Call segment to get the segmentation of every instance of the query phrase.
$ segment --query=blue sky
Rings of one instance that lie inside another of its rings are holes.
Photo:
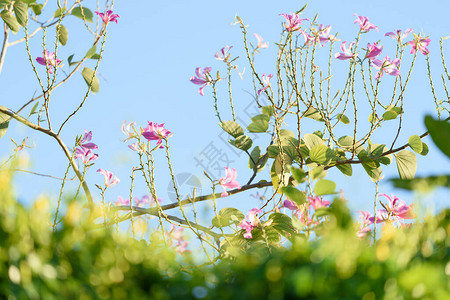
[[[120,15],[119,24],[110,23],[104,56],[99,69],[101,89],[99,93],[90,96],[83,109],[63,130],[62,135],[68,145],[72,145],[75,135],[83,133],[85,129],[92,130],[100,158],[87,177],[94,195],[96,190],[93,184],[102,184],[104,178],[94,170],[101,168],[112,170],[122,182],[108,191],[107,195],[112,202],[120,195],[129,195],[130,171],[137,159],[122,141],[124,137],[120,128],[124,120],[137,122],[143,128],[148,120],[164,124],[174,134],[170,141],[172,158],[176,174],[186,173],[195,175],[203,181],[205,191],[209,191],[202,169],[195,160],[211,143],[222,151],[233,161],[230,166],[238,169],[238,180],[245,183],[250,175],[244,155],[238,156],[221,140],[226,137],[218,126],[209,87],[205,89],[204,98],[197,93],[198,87],[189,82],[195,68],[209,66],[225,75],[225,67],[214,59],[214,53],[226,45],[233,45],[233,54],[241,57],[237,65],[248,67],[243,81],[235,80],[235,104],[237,111],[252,110],[252,96],[246,93],[253,90],[248,66],[245,64],[240,27],[231,25],[236,14],[248,25],[247,31],[261,35],[271,46],[258,56],[257,67],[259,72],[273,73],[275,69],[275,44],[279,39],[283,18],[278,13],[295,12],[307,2],[301,1],[208,1],[115,1],[114,12]],[[392,54],[395,48],[395,41],[383,36],[385,32],[411,27],[417,32],[422,31],[433,40],[429,48],[432,53],[433,77],[442,98],[440,75],[442,71],[439,55],[438,38],[450,35],[450,26],[446,19],[450,4],[445,1],[364,1],[311,1],[303,16],[311,19],[319,12],[318,22],[332,26],[332,33],[338,32],[341,40],[353,40],[359,28],[354,23],[354,13],[368,17],[379,29],[380,33],[372,32],[364,36],[364,43],[381,40],[387,54]],[[8,49],[5,65],[0,76],[0,100],[2,105],[16,109],[39,91],[22,43]],[[12,148],[9,137],[18,141],[27,136],[37,147],[27,150],[31,162],[27,170],[62,177],[66,167],[65,157],[52,139],[12,122],[7,134],[0,140],[0,157],[5,158]],[[398,145],[405,144],[410,135],[424,133],[423,116],[427,113],[434,113],[434,102],[431,96],[424,57],[419,55],[410,87],[405,95],[407,113]],[[354,177],[347,178],[331,170],[328,176],[338,182],[338,189],[343,189],[352,209],[357,210],[371,209],[375,188],[361,167],[354,167]],[[53,123],[60,123],[66,115],[74,110],[85,92],[86,87],[81,75],[77,74],[68,84],[54,91],[52,103]],[[41,193],[57,196],[59,181],[17,172],[15,186],[19,200],[29,202]],[[72,54],[79,58],[90,48],[91,36],[83,32],[82,21],[70,16],[65,24],[69,31],[69,41],[59,52],[68,70],[67,57]],[[418,175],[448,173],[450,164],[436,149],[429,138],[425,141],[430,147],[430,155],[418,158]],[[449,192],[439,190],[432,201],[430,196],[415,196],[411,193],[395,191],[408,202],[420,198],[425,207],[448,207]],[[169,179],[164,152],[156,153],[158,178],[157,187],[160,198],[167,199]],[[219,201],[219,207],[236,206],[244,211],[257,205],[258,201],[249,196],[253,191]],[[42,37],[40,32],[31,43],[33,57],[40,56]],[[384,143],[383,137],[395,130],[395,124],[381,129],[378,143]],[[397,175],[395,164],[384,168],[385,178],[391,178]],[[390,193],[394,191],[386,179],[381,182],[380,192]],[[348,63],[335,61],[332,68],[348,70]],[[141,181],[135,192],[136,197],[147,193]],[[225,97],[218,102],[227,114]],[[260,179],[270,179],[266,170],[260,173]],[[241,112],[242,120],[248,122],[250,117]],[[51,39],[53,31],[49,30],[46,36]],[[20,33],[12,36],[12,40],[21,37]],[[92,67],[94,62],[90,61],[86,65]],[[389,76],[385,81],[394,82]]]

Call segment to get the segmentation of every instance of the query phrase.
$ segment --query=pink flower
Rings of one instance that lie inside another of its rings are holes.
[[[372,66],[377,69],[379,70],[376,75],[375,78],[376,80],[380,79],[383,75],[383,72],[393,76],[397,76],[400,75],[400,71],[397,68],[400,63],[400,59],[397,58],[391,61],[391,59],[387,56],[386,56],[383,61],[376,59],[371,61]]]
[[[48,50],[44,50],[43,55],[43,57],[37,57],[36,60],[39,64],[46,66],[48,66],[48,72],[49,74],[53,74],[53,67],[58,68],[56,67],[60,66],[61,60],[56,58],[54,52],[49,52]]]
[[[264,91],[268,89],[271,85],[270,80],[273,76],[273,74],[270,74],[266,76],[265,73],[261,76],[262,81],[265,86],[264,86],[260,89],[257,92],[259,96],[263,91]]]
[[[144,195],[140,200],[138,197],[135,197],[134,199],[136,206],[141,207],[147,205],[151,206],[156,203],[154,200],[153,196]],[[163,200],[159,198],[158,199],[157,201],[160,202]]]
[[[358,238],[362,238],[366,236],[368,232],[372,231],[371,230],[370,225],[373,224],[373,219],[372,215],[368,212],[364,211],[359,211],[357,212],[361,213],[360,218],[362,220],[361,229],[358,231],[357,236]]]
[[[286,19],[287,23],[288,24],[284,24],[284,28],[285,27],[287,31],[294,31],[299,29],[302,24],[302,21],[307,20],[309,19],[301,19],[300,16],[294,13],[289,13],[291,14],[279,14],[282,16]]]
[[[320,24],[318,30],[317,37],[322,46],[324,46],[326,42],[336,40],[335,36],[334,35],[330,35],[331,27],[330,25],[323,27],[323,24]]]
[[[240,184],[236,181],[237,173],[237,171],[233,168],[231,168],[225,167],[225,175],[227,176],[220,178],[219,183],[222,187],[224,191],[222,192],[221,197],[225,197],[229,195],[228,194],[225,189],[231,189],[235,188],[239,189],[241,188]]]
[[[383,196],[388,199],[389,205],[386,206],[388,215],[396,218],[405,219],[412,219],[416,217],[413,208],[413,204],[412,204],[408,206],[404,201],[397,197],[393,195],[391,197],[386,194],[379,194],[379,196]]]
[[[367,58],[370,60],[372,60],[382,52],[383,46],[378,46],[377,43],[373,43],[372,45],[370,44],[367,45],[368,49],[367,50],[366,58]]]
[[[98,147],[96,144],[92,143],[87,143],[85,142],[90,142],[92,139],[92,131],[89,131],[85,130],[85,133],[81,140],[80,139],[79,143],[82,148],[89,149],[98,149]]]
[[[395,34],[394,32],[389,32],[384,35],[392,38],[398,41],[398,42],[402,42],[404,38],[405,38],[414,30],[410,28],[407,28],[402,35],[401,30],[395,30]]]
[[[258,42],[257,47],[257,49],[262,49],[267,48],[269,47],[269,43],[267,42],[263,42],[263,38],[259,35],[255,33],[254,34],[254,35],[256,38]]]
[[[378,209],[376,213],[376,220],[375,222],[375,217],[371,216],[369,219],[371,223],[371,224],[376,223],[381,223],[389,220],[389,217],[386,211],[387,210],[382,209]]]
[[[132,129],[134,128],[132,127],[136,125],[136,122],[131,122],[127,125],[125,127],[126,121],[124,121],[121,128],[122,128],[122,132],[128,137],[124,140],[124,142],[128,140],[136,137],[136,135]]]
[[[430,51],[426,48],[430,43],[432,41],[428,38],[426,38],[419,36],[421,35],[418,36],[414,34],[415,38],[415,40],[409,41],[408,44],[410,44],[412,47],[410,54],[415,53],[418,49],[422,54],[427,55],[428,55]]]
[[[148,126],[147,127],[143,129],[142,134],[147,140],[157,140],[157,147],[159,144],[159,148],[163,148],[162,141],[162,139],[169,137],[169,135],[172,135],[170,131],[164,128],[164,123],[160,124],[152,122],[148,122]]]
[[[167,232],[168,235],[171,239],[169,243],[174,246],[175,251],[176,251],[180,254],[191,252],[187,249],[188,244],[185,240],[183,234],[184,228],[176,226],[172,224],[171,226],[171,230]]]
[[[298,211],[299,209],[299,208],[296,203],[290,200],[286,199],[285,201],[284,199],[283,206],[285,207],[289,209],[289,210]]]
[[[100,13],[97,11],[94,12],[98,15],[99,15],[103,22],[104,23],[106,24],[110,22],[115,22],[117,25],[117,18],[121,17],[120,16],[116,14],[113,14],[113,11],[109,10],[105,13]]]
[[[129,206],[130,204],[130,200],[128,199],[124,199],[123,197],[119,196],[118,195],[118,200],[114,202],[114,205],[119,206]]]
[[[344,41],[341,43],[341,47],[340,47],[342,52],[340,53],[336,53],[335,56],[336,59],[345,60],[349,59],[354,58],[356,57],[356,53],[351,53],[353,45],[354,47],[355,42],[350,42],[347,48],[346,43],[348,41]]]
[[[378,32],[378,28],[374,24],[370,23],[368,18],[363,16],[359,16],[355,13],[354,15],[358,18],[353,22],[355,23],[359,23],[360,29],[363,32],[367,32],[371,30],[372,29],[376,29]]]
[[[200,85],[199,91],[200,95],[204,96],[203,89],[207,86],[211,84],[212,80],[209,75],[211,71],[211,67],[206,67],[202,69],[203,68],[199,67],[195,69],[195,72],[196,76],[191,76],[190,80],[193,84]]]
[[[114,185],[120,182],[120,180],[116,177],[113,174],[113,173],[103,169],[98,169],[97,172],[102,174],[104,176],[105,182],[105,187],[113,186]]]
[[[144,151],[141,146],[137,143],[133,143],[127,146],[129,147],[129,148],[134,151],[138,152],[142,152]]]
[[[329,206],[331,204],[330,201],[323,200],[318,196],[314,197],[316,198],[308,197],[309,201],[310,208],[311,207],[315,209],[313,210],[317,210],[318,208],[325,207]]]
[[[78,147],[75,149],[75,153],[74,157],[77,159],[81,159],[83,164],[86,165],[98,159],[98,154],[92,153],[94,152],[90,149],[87,149],[82,147]]]
[[[317,225],[320,222],[316,221],[314,222],[311,217],[309,211],[299,210],[294,214],[299,218],[299,221],[305,226]]]
[[[252,238],[252,234],[251,232],[254,228],[260,224],[260,220],[256,216],[263,211],[257,208],[252,208],[247,214],[246,219],[245,219],[239,224],[239,228],[240,227],[246,231],[243,236],[247,239],[251,239]]]
[[[215,53],[214,57],[218,60],[223,61],[227,61],[229,58],[230,54],[228,53],[229,51],[233,46],[228,46],[228,45],[222,48],[222,49]]]

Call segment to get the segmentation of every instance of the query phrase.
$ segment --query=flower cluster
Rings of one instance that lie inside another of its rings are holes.
[[[195,76],[190,77],[190,80],[193,84],[200,85],[199,92],[200,95],[204,96],[203,89],[207,86],[213,83],[214,81],[210,75],[210,73],[212,69],[211,67],[206,67],[202,69],[201,67],[197,67],[195,70]]]
[[[183,234],[184,228],[176,226],[172,224],[171,226],[171,230],[167,232],[167,234],[170,239],[168,240],[169,242],[169,246],[174,246],[175,251],[179,253],[179,254],[183,254],[190,253],[190,250],[187,250],[188,243],[185,239]]]
[[[264,91],[268,89],[271,85],[270,81],[273,76],[273,74],[270,74],[266,76],[265,72],[261,77],[262,83],[263,81],[264,86],[257,91],[258,96],[259,95]]]
[[[329,201],[323,200],[318,196],[314,197],[308,196],[308,203],[303,205],[299,206],[293,201],[287,199],[283,202],[283,206],[290,210],[294,211],[294,214],[304,226],[318,225],[318,220],[313,220],[312,217],[314,214],[313,210],[315,211],[320,208],[327,207],[331,204]]]
[[[140,207],[148,206],[153,207],[156,203],[156,202],[152,196],[145,195],[140,198],[138,197],[134,197],[134,200],[135,206]],[[130,204],[130,199],[128,198],[126,199],[120,196],[118,196],[118,200],[114,202],[114,205],[119,206],[129,206]],[[162,202],[162,198],[158,198],[157,200],[158,202]]]
[[[330,35],[331,27],[330,25],[326,26],[325,28],[323,24],[320,24],[318,28],[313,28],[310,34],[306,33],[306,31],[302,30],[300,30],[300,32],[303,36],[305,40],[305,46],[309,46],[318,43],[322,46],[323,46],[328,42],[336,41],[337,40],[335,36],[334,35]]]
[[[148,125],[144,128],[141,128],[140,133],[143,137],[149,141],[156,141],[156,146],[163,149],[162,140],[171,136],[172,132],[164,128],[164,123],[159,124],[155,122],[148,121]],[[139,135],[134,127],[137,124],[134,122],[132,122],[127,125],[125,120],[122,125],[122,131],[127,137],[124,142],[131,139],[139,139]],[[145,151],[146,147],[145,143],[140,144],[138,143],[133,143],[127,146],[134,151],[139,152]]]
[[[85,133],[83,137],[79,140],[77,144],[80,145],[75,149],[75,153],[74,157],[77,159],[80,159],[84,165],[87,165],[94,161],[98,159],[98,154],[93,153],[93,150],[98,149],[98,146],[94,143],[90,142],[92,139],[92,132],[90,131],[85,130]]]
[[[416,217],[412,204],[408,206],[404,201],[397,197],[393,195],[390,196],[386,194],[378,194],[384,197],[388,200],[388,203],[381,203],[384,209],[379,209],[376,213],[376,217],[372,216],[369,212],[363,211],[358,211],[361,213],[360,218],[362,220],[361,227],[357,235],[357,236],[361,238],[367,235],[367,233],[371,231],[370,225],[379,223],[388,222],[399,222],[402,226],[402,220],[408,219],[412,219]]]
[[[248,212],[246,218],[239,224],[239,228],[240,227],[246,231],[243,236],[245,237],[243,238],[251,239],[252,237],[252,230],[256,227],[261,223],[257,216],[259,214],[263,211],[257,208],[253,208]]]

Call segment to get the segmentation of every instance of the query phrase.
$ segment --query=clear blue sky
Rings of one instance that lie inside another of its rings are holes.
[[[224,66],[213,58],[214,53],[225,45],[234,45],[233,54],[241,57],[238,64],[245,66],[240,28],[231,25],[236,13],[249,25],[248,32],[260,34],[270,45],[258,59],[258,71],[268,73],[275,72],[275,43],[279,41],[282,18],[279,14],[293,12],[305,5],[305,1],[135,1],[115,1],[114,12],[120,15],[119,24],[110,23],[104,58],[99,67],[101,91],[90,97],[83,109],[65,128],[62,135],[69,146],[76,135],[87,129],[93,131],[93,141],[98,144],[100,157],[87,177],[92,193],[97,193],[93,183],[102,184],[104,177],[94,172],[98,168],[112,170],[122,182],[108,191],[107,196],[112,202],[120,195],[128,197],[130,168],[137,163],[132,151],[121,141],[124,137],[120,129],[123,121],[135,121],[144,128],[147,120],[162,123],[175,134],[170,140],[172,158],[176,174],[193,173],[204,180],[202,168],[194,160],[211,143],[222,150],[234,161],[230,166],[238,169],[238,180],[242,183],[246,182],[250,173],[245,155],[237,156],[224,142],[214,114],[210,89],[206,87],[204,98],[198,94],[197,89],[189,80],[197,66],[210,66],[225,73]],[[366,16],[380,29],[379,33],[372,32],[365,36],[364,43],[381,40],[386,53],[393,53],[395,41],[383,36],[385,32],[411,27],[417,32],[422,31],[433,40],[429,48],[432,53],[433,77],[439,86],[441,70],[438,39],[450,34],[450,26],[447,20],[450,4],[446,1],[369,1],[353,0],[337,1],[311,1],[303,16],[311,19],[319,12],[318,22],[332,26],[332,33],[338,32],[341,40],[353,40],[358,30],[353,13]],[[0,80],[0,104],[16,109],[39,91],[26,56],[24,43],[9,48]],[[0,141],[0,157],[5,158],[12,148],[9,137],[19,141],[26,136],[37,146],[27,151],[31,160],[30,171],[62,177],[66,166],[65,157],[53,140],[12,121],[9,131]],[[405,98],[408,103],[403,132],[397,145],[405,143],[410,135],[424,133],[423,116],[434,111],[434,104],[425,72],[424,56],[419,55],[415,73]],[[354,168],[354,177],[348,178],[331,171],[329,177],[337,181],[339,189],[343,189],[352,209],[357,210],[372,209],[374,186],[360,166]],[[52,102],[53,122],[58,123],[76,107],[85,92],[84,82],[79,73],[67,85],[56,90]],[[25,203],[42,193],[57,196],[59,181],[17,172],[15,186],[19,199]],[[69,42],[59,50],[68,71],[67,57],[74,53],[78,58],[89,49],[90,36],[79,32],[83,27],[81,20],[71,16],[66,25],[69,31]],[[418,158],[418,175],[441,174],[450,170],[450,164],[436,149],[429,138],[430,155]],[[252,97],[244,91],[253,91],[248,65],[244,80],[235,84],[235,106],[241,111],[251,103]],[[154,156],[158,161],[157,169],[159,173],[157,187],[160,198],[167,199],[169,180],[163,150]],[[219,207],[236,206],[244,211],[259,203],[247,193],[219,201]],[[441,190],[435,194],[434,204],[438,207],[448,206],[449,193]],[[31,43],[34,57],[40,56],[41,33]],[[395,163],[384,169],[386,179],[397,175]],[[380,192],[393,193],[392,185],[383,179]],[[409,203],[414,197],[413,193],[395,192]],[[134,195],[141,196],[147,192],[140,181]],[[335,61],[334,69],[347,68],[348,64]],[[260,178],[270,179],[269,173],[265,169]],[[250,118],[241,112],[242,119],[248,122]],[[396,127],[385,126],[386,134]],[[384,143],[383,135],[379,135],[380,139],[373,142]],[[48,30],[47,37],[52,37],[53,31]],[[20,34],[11,36],[12,40],[19,38]],[[222,98],[223,108],[228,99]],[[450,50],[445,50],[450,60]],[[93,60],[86,65],[93,67]]]

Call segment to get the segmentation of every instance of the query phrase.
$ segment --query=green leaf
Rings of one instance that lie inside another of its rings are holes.
[[[349,119],[346,115],[342,114],[338,114],[337,117],[338,120],[345,124],[349,124],[350,123]]]
[[[99,81],[93,70],[87,67],[85,67],[82,72],[82,75],[87,85],[90,86],[91,90],[95,93],[99,91],[100,86],[99,85]]]
[[[395,111],[387,110],[389,111],[386,111],[383,115],[383,119],[386,121],[396,119],[398,115]]]
[[[334,152],[329,148],[325,145],[316,145],[311,148],[309,153],[311,160],[320,164],[324,165],[331,160],[334,156]]]
[[[56,29],[58,33],[58,39],[62,45],[66,45],[66,44],[68,40],[68,31],[65,26],[63,26],[62,24],[55,27],[58,29]]]
[[[374,167],[371,165],[366,163],[362,163],[362,165],[364,169],[369,176],[372,181],[375,182],[379,181],[381,179],[382,171],[380,167]]]
[[[330,180],[322,179],[315,184],[314,191],[313,190],[314,195],[320,196],[321,195],[334,194],[335,192],[336,187],[336,183]]]
[[[348,176],[352,176],[352,166],[349,164],[341,164],[336,166],[343,174]]]
[[[423,145],[421,139],[418,135],[414,135],[409,138],[409,145],[413,151],[420,154],[421,153],[423,149]]]
[[[288,156],[286,155],[285,154],[282,160],[281,155],[278,155],[275,160],[272,166],[271,171],[271,178],[274,190],[275,189],[277,189],[280,185],[280,187],[287,186],[289,181],[290,173],[289,167],[290,167],[291,162]],[[282,194],[281,190],[278,190],[278,193]],[[284,168],[282,163],[282,162],[284,162]]]
[[[6,25],[10,28],[13,33],[17,33],[20,29],[20,25],[17,20],[13,15],[12,13],[6,10],[3,10],[0,15],[1,15],[1,17],[4,21]]]
[[[261,132],[266,132],[268,128],[269,125],[267,121],[263,120],[258,120],[253,122],[247,127],[247,129],[248,131],[256,133]]]
[[[428,146],[427,145],[427,144],[422,142],[422,152],[419,154],[424,156],[428,154],[429,150]]]
[[[324,167],[322,166],[317,166],[319,167],[314,168],[309,171],[309,175],[312,180],[313,180],[326,176],[327,172],[324,171]]]
[[[55,11],[54,16],[56,18],[58,18],[65,13],[66,9],[66,7],[61,7],[63,8],[59,8]]]
[[[378,115],[377,117],[376,113],[371,113],[373,114],[369,115],[368,120],[370,123],[374,123],[378,121]]]
[[[284,186],[286,187],[282,187],[281,190],[290,200],[294,202],[299,206],[305,203],[307,199],[305,193],[300,191],[297,189],[291,186]]]
[[[42,11],[43,5],[43,4],[32,3],[28,5],[32,8],[32,9],[36,16],[40,15]]]
[[[338,139],[338,143],[340,146],[348,148],[353,146],[354,140],[352,137],[348,136],[343,136]]]
[[[252,122],[255,122],[261,120],[268,122],[269,122],[270,118],[268,115],[264,114],[259,114],[261,115],[257,115],[251,118]]]
[[[71,64],[72,66],[72,60],[74,56],[74,54],[73,54],[69,56],[67,60],[70,66]]]
[[[436,145],[444,154],[450,158],[450,122],[444,121],[434,120],[431,116],[425,116],[425,124],[430,134],[433,141]]]
[[[265,106],[261,108],[263,114],[264,114],[270,117],[271,116],[274,114],[274,109],[270,104],[269,106]]]
[[[0,138],[3,137],[6,133],[7,129],[9,125],[9,121],[10,117],[9,116],[5,114],[0,112]]]
[[[306,175],[304,170],[299,168],[291,167],[291,173],[295,181],[298,181],[296,182],[301,183],[305,181],[306,179]]]
[[[219,214],[212,219],[212,225],[218,228],[228,226],[234,223],[235,224],[240,224],[245,217],[245,215],[237,209],[236,208],[228,207],[229,208],[224,208],[220,210]]]
[[[244,132],[241,126],[237,123],[233,121],[223,121],[220,125],[225,132],[226,132],[235,138],[236,138],[244,134]]]
[[[87,52],[85,56],[87,57],[85,58],[91,58],[96,52],[96,45],[95,45],[91,47]]]
[[[39,103],[38,100],[33,106],[30,112],[29,116],[30,116],[36,113],[37,105],[38,107]]]
[[[93,23],[93,13],[89,9],[85,7],[81,7],[77,6],[72,10],[71,14],[79,18],[84,19],[88,22]],[[83,16],[84,13],[84,18]]]
[[[288,216],[284,214],[280,213],[273,213],[268,218],[271,223],[270,227],[274,228],[274,229],[287,238],[289,238],[297,233],[292,223],[292,219]]]
[[[16,18],[18,22],[22,27],[26,26],[26,25],[28,18],[28,6],[23,2],[19,1],[15,1],[14,3],[14,7],[13,7]]]
[[[318,110],[314,108],[311,105],[304,113],[305,117],[307,117],[313,119],[317,121],[323,121],[322,117]]]
[[[256,146],[251,152],[249,159],[249,164],[248,162],[249,169],[251,169],[253,170],[255,166],[255,163],[258,163],[258,159],[259,160],[261,155],[261,151],[259,146]]]
[[[314,146],[319,145],[324,145],[324,143],[322,139],[316,135],[314,134],[305,134],[303,138],[303,140],[305,143],[306,146],[310,151]]]
[[[393,155],[396,157],[397,166],[399,174],[401,179],[410,179],[414,178],[417,166],[417,159],[415,155],[411,152],[407,150],[403,150],[398,153]]]
[[[450,188],[450,175],[442,175],[440,176],[431,176],[422,178],[406,179],[391,179],[395,187],[404,189],[409,190],[413,190],[421,192],[427,193],[437,187],[445,187]]]
[[[90,59],[94,59],[95,60],[100,59],[100,54],[95,53],[95,54],[90,57]]]
[[[242,135],[237,138],[236,138],[235,142],[235,146],[240,149],[244,151],[246,151],[251,148],[251,147],[253,143],[251,139],[248,136]]]

